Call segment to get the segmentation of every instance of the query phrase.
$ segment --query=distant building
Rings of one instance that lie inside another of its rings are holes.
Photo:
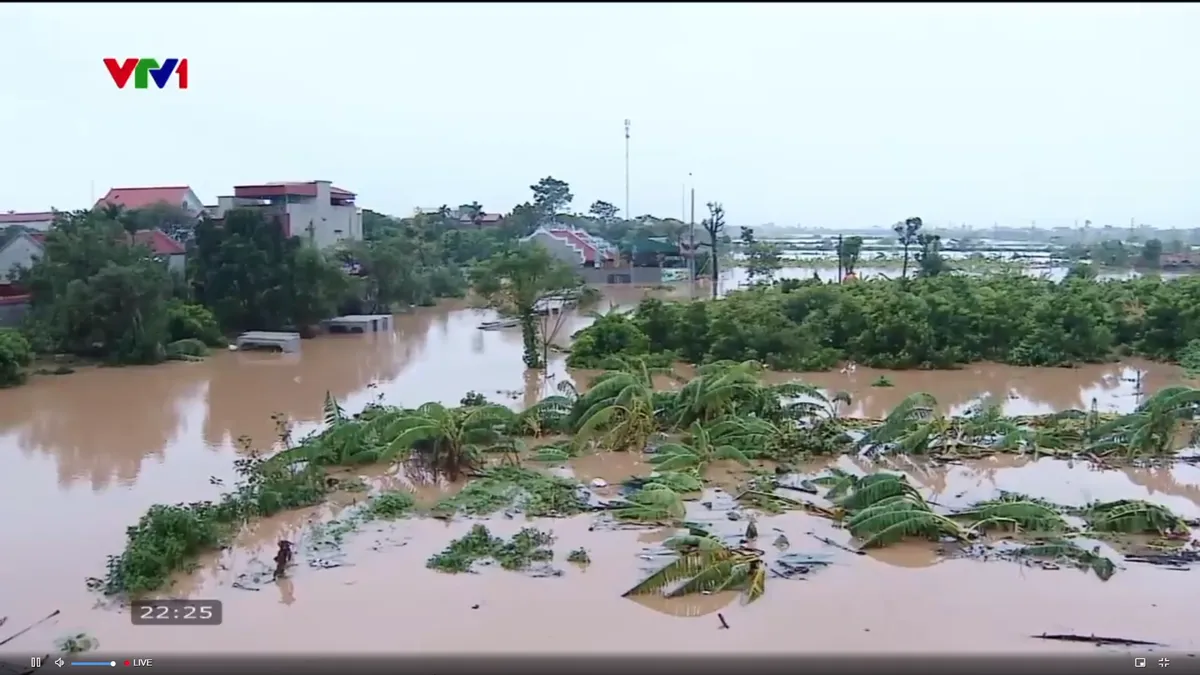
[[[205,207],[189,186],[172,186],[170,187],[138,187],[112,188],[104,197],[97,201],[96,206],[117,205],[129,209],[142,209],[158,204],[165,204],[180,208],[194,216],[204,213]]]
[[[16,268],[27,268],[32,267],[34,263],[44,252],[44,234],[38,233],[22,233],[9,241],[0,251],[0,285],[11,281],[12,273]]]
[[[29,212],[19,213],[12,210],[5,213],[0,213],[0,230],[12,226],[19,226],[29,230],[40,232],[47,232],[52,225],[56,214],[52,211],[42,212]]]
[[[288,182],[235,186],[233,196],[219,196],[215,216],[221,219],[229,210],[244,208],[261,209],[265,215],[277,217],[283,225],[286,236],[298,236],[322,249],[334,246],[342,242],[362,240],[362,213],[355,203],[355,193],[333,186],[330,181]]]
[[[553,256],[570,264],[582,267],[601,267],[612,266],[618,262],[618,251],[612,244],[583,230],[554,226],[542,226],[521,241],[534,241],[545,247]]]
[[[184,245],[172,238],[161,230],[155,229],[153,230],[144,230],[136,232],[133,237],[135,243],[147,247],[157,256],[165,260],[170,271],[180,274],[185,272],[186,250]]]
[[[503,220],[503,214],[482,212],[472,213],[462,209],[448,209],[447,217],[458,222],[460,226],[490,227],[500,224]],[[414,216],[439,214],[442,207],[416,207],[414,211]]]

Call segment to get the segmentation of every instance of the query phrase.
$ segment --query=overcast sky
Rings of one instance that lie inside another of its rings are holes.
[[[693,172],[699,210],[710,199],[724,202],[731,224],[881,226],[915,214],[933,223],[1070,225],[1074,221],[1200,227],[1200,7],[1192,5],[852,5],[550,4],[546,5],[162,4],[0,4],[0,210],[80,209],[113,186],[190,185],[207,204],[236,184],[321,178],[358,193],[362,207],[401,215],[421,207],[479,201],[488,211],[505,211],[530,197],[529,185],[547,174],[570,182],[579,212],[599,198],[625,208],[623,119],[631,119],[631,212],[679,215],[682,185]],[[103,64],[103,57],[189,58],[190,89],[117,90]]]

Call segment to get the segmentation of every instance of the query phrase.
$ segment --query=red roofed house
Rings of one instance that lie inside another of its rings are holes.
[[[220,196],[216,216],[223,217],[228,210],[243,208],[261,209],[266,215],[278,217],[282,222],[286,236],[298,236],[323,250],[344,241],[357,241],[362,239],[362,213],[355,203],[356,194],[333,186],[330,181],[317,180],[306,182],[287,182],[234,186],[234,196]]]
[[[181,274],[185,272],[186,249],[183,245],[160,230],[144,230],[136,232],[133,238],[135,243],[147,247],[158,256],[165,259],[169,270]]]
[[[0,213],[0,230],[12,226],[19,226],[31,231],[44,232],[49,230],[56,214],[52,211],[44,212],[33,212],[19,213],[12,210],[5,213]]]
[[[189,186],[174,186],[172,187],[145,187],[113,188],[102,198],[97,202],[96,207],[107,205],[119,205],[129,209],[142,209],[159,203],[163,203],[180,208],[197,217],[204,212],[204,206]]]
[[[526,241],[536,241],[548,249],[552,255],[568,263],[584,267],[609,267],[615,264],[617,257],[615,248],[599,242],[591,235],[585,231],[556,226],[548,227],[542,226],[523,239]]]

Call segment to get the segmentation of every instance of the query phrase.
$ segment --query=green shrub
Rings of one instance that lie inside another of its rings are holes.
[[[224,346],[225,342],[218,324],[213,314],[206,308],[200,305],[184,303],[174,299],[168,306],[168,327],[171,343],[183,340],[198,340],[204,345],[211,347],[219,347]]]
[[[19,332],[13,329],[0,329],[0,387],[13,386],[24,382],[26,374],[24,369],[29,366],[32,361],[32,352],[29,344]]]

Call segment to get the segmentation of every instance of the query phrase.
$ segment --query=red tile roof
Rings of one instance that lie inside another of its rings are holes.
[[[134,234],[134,241],[138,244],[146,246],[152,250],[156,255],[174,255],[183,254],[187,251],[184,246],[160,230],[156,229],[152,230],[145,230],[139,231]]]
[[[148,187],[112,188],[106,195],[97,202],[96,206],[101,206],[107,204],[119,205],[129,209],[136,209],[145,208],[158,203],[163,202],[176,206],[180,206],[185,202],[187,194],[191,189],[187,186],[174,186],[170,187]]]
[[[7,225],[19,224],[31,222],[37,222],[52,221],[55,216],[55,212],[32,212],[18,213],[14,212],[4,213],[0,213],[0,223]]]

